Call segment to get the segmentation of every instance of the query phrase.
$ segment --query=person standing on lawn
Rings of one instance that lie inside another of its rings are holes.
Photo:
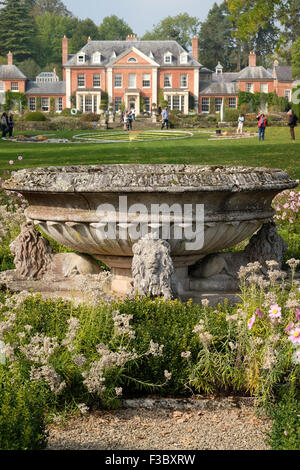
[[[13,115],[11,112],[8,118],[8,127],[9,137],[12,137],[14,125]]]
[[[162,122],[161,131],[166,125],[166,127],[168,131],[168,124],[169,126],[168,117],[168,109],[167,107],[163,110],[162,115]]]
[[[265,129],[267,125],[267,120],[263,112],[259,113],[257,117],[258,123],[259,137],[259,141],[264,141],[265,133]]]
[[[245,119],[243,115],[244,114],[240,114],[238,118],[238,125],[237,132],[238,134],[242,134],[243,132],[243,127]]]
[[[8,131],[9,131],[8,122],[8,117],[6,112],[3,112],[2,116],[1,114],[1,122],[2,138],[5,138]]]
[[[295,131],[294,129],[297,125],[298,118],[297,117],[293,110],[290,110],[288,113],[289,118],[288,121],[288,125],[290,128],[290,132],[292,141],[295,141]]]

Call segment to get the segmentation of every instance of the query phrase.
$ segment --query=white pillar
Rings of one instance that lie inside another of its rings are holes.
[[[199,113],[199,70],[200,69],[196,68],[194,70],[194,108],[196,113]]]
[[[107,81],[108,99],[108,106],[109,104],[109,103],[113,102],[113,72],[111,67],[107,69]]]
[[[71,106],[71,70],[70,68],[66,68],[66,106],[67,108],[71,108],[72,104]]]
[[[158,108],[157,97],[157,86],[158,88],[157,79],[158,72],[157,68],[153,68],[152,71],[152,101],[151,106],[152,104],[152,103],[156,103],[156,104]]]

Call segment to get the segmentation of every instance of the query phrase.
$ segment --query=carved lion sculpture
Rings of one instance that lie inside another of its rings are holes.
[[[91,256],[72,253],[62,253],[54,254],[51,246],[48,241],[36,230],[31,222],[27,222],[21,225],[21,233],[10,245],[11,252],[14,256],[14,262],[16,269],[16,274],[19,279],[39,279],[53,276],[58,278],[63,277],[73,277],[78,274],[84,275],[89,274],[97,274],[101,271],[98,263]]]
[[[156,240],[144,238],[135,243],[133,247],[133,253],[132,270],[134,291],[139,293],[139,295],[150,295],[154,297],[163,296],[165,300],[173,298],[176,294],[174,269],[172,260],[170,254],[170,247],[169,243],[163,240]]]
[[[192,267],[190,272],[193,278],[208,278],[223,273],[227,274],[228,276],[236,278],[239,270],[241,266],[245,266],[249,263],[257,261],[261,264],[263,274],[266,274],[267,269],[265,261],[270,260],[275,260],[281,269],[284,253],[286,249],[287,245],[277,232],[276,225],[274,222],[267,222],[261,228],[250,240],[244,251],[231,253],[222,253],[207,255],[200,264]]]

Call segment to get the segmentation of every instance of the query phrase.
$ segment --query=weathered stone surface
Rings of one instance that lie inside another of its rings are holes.
[[[99,165],[56,167],[46,167],[31,169],[26,169],[15,172],[11,178],[3,184],[5,189],[22,191],[55,192],[93,192],[144,191],[148,192],[157,191],[168,192],[173,191],[177,192],[188,191],[242,191],[259,189],[280,189],[293,188],[296,184],[284,170],[254,167],[224,166],[178,165],[164,165],[158,164],[150,165],[116,164],[114,165]]]
[[[64,278],[71,278],[77,275],[97,274],[101,271],[97,261],[87,255],[83,255],[74,253],[64,253],[54,254],[49,243],[34,227],[32,223],[28,222],[22,225],[20,234],[10,245],[10,249],[14,257],[14,263],[16,268],[15,273],[15,278],[21,280],[40,279],[44,277],[48,278],[53,277],[57,279]]]
[[[39,225],[44,232],[59,243],[79,252],[90,254],[99,259],[112,268],[112,291],[125,294],[132,284],[131,267],[133,255],[133,247],[137,241],[127,230],[125,238],[120,236],[125,227],[121,219],[116,220],[116,238],[111,238],[100,233],[98,207],[103,204],[110,204],[108,215],[127,215],[126,227],[132,226],[137,227],[138,211],[129,211],[136,204],[143,204],[146,208],[145,222],[150,232],[152,206],[165,204],[170,209],[175,203],[183,215],[185,205],[192,206],[189,224],[195,229],[198,221],[196,207],[204,205],[204,243],[202,247],[191,249],[186,247],[186,242],[192,241],[184,232],[182,238],[173,237],[175,229],[183,224],[169,211],[170,233],[166,238],[161,235],[162,228],[168,218],[160,212],[157,224],[159,228],[158,238],[164,239],[170,246],[170,253],[176,273],[176,288],[181,297],[190,292],[189,279],[187,272],[187,267],[209,254],[231,247],[251,236],[265,223],[271,220],[274,213],[271,204],[274,197],[283,190],[296,187],[297,182],[291,179],[285,171],[265,168],[187,165],[97,165],[93,166],[78,166],[39,168],[17,171],[4,185],[5,189],[21,192],[30,204],[25,214],[28,219]],[[120,210],[119,201],[121,196],[127,196],[127,208]]]
[[[165,300],[174,298],[176,294],[175,272],[170,254],[170,245],[165,240],[155,240],[146,238],[138,241],[133,247],[133,252],[132,271],[134,291],[141,295],[149,295],[155,297],[163,296]]]
[[[273,260],[278,263],[278,268],[281,269],[283,258],[287,245],[277,232],[276,224],[273,221],[263,225],[256,235],[251,238],[244,251],[240,252],[211,254],[205,257],[201,262],[190,269],[190,273],[192,277],[199,280],[192,283],[193,287],[198,289],[218,291],[227,290],[237,290],[239,285],[238,276],[239,269],[243,266],[256,261],[260,262],[262,274],[266,274],[267,270],[266,261]]]

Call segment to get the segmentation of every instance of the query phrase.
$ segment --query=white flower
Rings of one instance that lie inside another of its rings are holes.
[[[171,379],[172,373],[171,374],[168,370],[164,370],[164,375],[167,381],[169,381]]]

